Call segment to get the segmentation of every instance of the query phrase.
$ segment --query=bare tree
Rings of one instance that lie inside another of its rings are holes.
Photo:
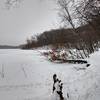
[[[73,10],[72,7],[73,7],[74,0],[57,0],[57,3],[59,5],[59,8],[60,8],[60,13],[59,14],[62,19],[62,22],[64,22],[65,24],[68,24],[69,23],[75,31],[75,26],[73,20],[74,18],[72,17]],[[71,9],[70,8],[71,8]],[[70,11],[71,10],[71,11]]]
[[[77,16],[81,23],[88,24],[92,26],[93,29],[94,27],[94,23],[93,25],[92,20],[96,19],[99,15],[100,17],[100,1],[96,0],[80,0],[80,2],[77,2],[79,3],[75,5],[76,12]]]
[[[60,7],[60,16],[63,22],[68,24],[69,23],[72,27],[74,36],[77,37],[78,40],[79,38],[78,43],[79,44],[75,45],[75,48],[79,50],[81,48],[82,49],[85,56],[87,57],[86,53],[85,52],[83,44],[83,40],[82,40],[79,32],[77,31],[74,23],[76,18],[75,13],[76,15],[75,9],[76,8],[74,8],[76,3],[75,0],[58,0],[58,2],[57,2]],[[82,59],[83,58],[84,58],[81,52],[79,51]]]
[[[100,1],[98,0],[80,0],[76,6],[75,4],[76,14],[78,19],[80,23],[80,25],[84,25],[85,24],[86,25],[87,23],[89,28],[90,26],[90,32],[92,29],[91,35],[89,32],[88,35],[89,35],[88,42],[89,45],[88,46],[92,48],[88,51],[93,52],[95,50],[95,46],[94,46],[95,44],[97,48],[98,46],[98,42],[100,35],[99,36],[100,31],[99,33],[100,29],[100,26],[99,28],[100,24]],[[91,36],[92,34],[92,38]]]

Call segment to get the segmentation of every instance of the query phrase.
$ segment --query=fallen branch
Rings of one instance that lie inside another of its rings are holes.
[[[69,60],[57,58],[56,60],[63,63],[74,63],[75,64],[76,63],[81,64],[85,64],[89,63],[85,60]]]

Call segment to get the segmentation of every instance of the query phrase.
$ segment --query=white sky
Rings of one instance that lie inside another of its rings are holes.
[[[56,4],[50,0],[24,0],[17,8],[13,8],[9,10],[4,9],[4,0],[0,0],[0,46],[1,44],[17,45],[24,43],[27,38],[33,35],[38,33],[42,33],[44,31],[56,28],[58,27],[58,17],[56,9],[55,11],[56,5]]]

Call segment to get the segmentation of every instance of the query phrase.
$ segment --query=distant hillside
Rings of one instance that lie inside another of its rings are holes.
[[[0,45],[0,49],[16,49],[20,47],[18,46],[14,46],[4,45]]]
[[[76,48],[77,46],[77,49],[80,49],[80,47],[83,48],[83,47],[85,48],[89,48],[89,47],[93,49],[95,44],[95,46],[96,46],[100,44],[100,31],[99,27],[98,29],[96,29],[91,26],[87,24],[88,25],[81,26],[77,28],[75,29],[77,30],[73,30],[72,28],[67,29],[69,28],[65,29],[67,28],[58,29],[47,31],[44,32],[36,36],[36,39],[33,38],[35,37],[32,37],[26,41],[28,42],[20,47],[24,49],[30,49],[36,47],[40,47],[48,45],[59,46],[59,45],[62,46],[66,46],[68,48]],[[81,45],[83,46],[80,46]]]

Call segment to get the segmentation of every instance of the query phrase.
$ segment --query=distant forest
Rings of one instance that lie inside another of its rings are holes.
[[[76,44],[78,49],[79,49],[79,43],[80,43],[89,47],[90,46],[91,48],[93,44],[94,46],[97,45],[99,46],[100,38],[100,28],[97,29],[99,30],[94,31],[92,27],[88,25],[83,25],[85,26],[79,27],[75,30],[78,31],[78,34],[73,34],[73,29],[67,29],[61,28],[63,29],[57,29],[49,31],[44,32],[41,34],[36,36],[35,39],[32,35],[31,39],[27,39],[27,44],[22,45],[22,48],[25,49],[30,49],[32,48],[39,47],[47,45],[61,46],[65,46],[69,48],[70,47],[74,47],[72,48],[76,47]]]
[[[19,48],[19,46],[15,46],[5,45],[0,45],[0,49],[15,49]]]

